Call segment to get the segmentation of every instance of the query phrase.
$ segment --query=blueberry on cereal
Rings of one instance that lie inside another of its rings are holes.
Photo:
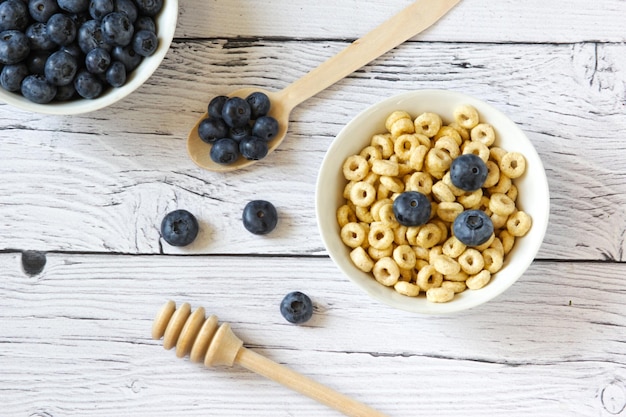
[[[427,196],[417,191],[406,191],[397,196],[393,203],[393,211],[397,221],[402,225],[407,227],[414,226],[419,226],[425,224],[429,219],[431,215],[431,203]]]
[[[457,216],[453,224],[453,233],[456,238],[464,244],[468,246],[478,246],[488,241],[494,232],[494,227],[492,221],[483,210],[466,210]]]
[[[450,180],[454,186],[465,191],[475,191],[482,187],[488,175],[488,170],[484,161],[478,156],[474,154],[468,153],[459,156],[452,161],[450,168]]]
[[[312,317],[313,311],[313,304],[310,298],[305,294],[299,291],[295,291],[287,294],[280,303],[280,312],[285,319],[291,323],[298,324],[304,323]]]

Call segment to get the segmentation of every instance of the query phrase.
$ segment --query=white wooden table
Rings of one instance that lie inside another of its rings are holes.
[[[153,316],[167,298],[204,307],[228,322],[251,349],[392,416],[626,416],[626,287],[624,259],[626,220],[626,2],[622,0],[584,1],[465,0],[433,27],[299,106],[292,114],[288,140],[267,159],[243,171],[217,175],[196,167],[186,155],[185,136],[211,97],[244,85],[281,89],[411,2],[407,0],[283,1],[181,0],[177,36],[161,67],[142,88],[115,106],[86,115],[66,117],[31,114],[0,104],[0,416],[7,417],[130,416],[328,416],[340,414],[239,367],[208,369],[177,357],[149,337]],[[390,95],[419,88],[453,89],[481,98],[508,114],[528,134],[546,165],[551,193],[551,218],[544,244],[528,272],[501,297],[463,314],[432,318],[396,311],[371,299],[342,275],[328,257],[316,228],[313,185],[325,151],[342,126],[368,105]],[[191,210],[201,221],[201,234],[191,247],[176,250],[163,242],[158,228],[163,215],[179,207]],[[280,214],[279,227],[262,238],[245,232],[240,219],[244,203],[254,198],[272,200]],[[303,327],[287,323],[278,312],[281,298],[291,290],[305,291],[315,302],[314,318]],[[22,268],[23,251],[42,251],[48,260],[41,274],[29,275]]]

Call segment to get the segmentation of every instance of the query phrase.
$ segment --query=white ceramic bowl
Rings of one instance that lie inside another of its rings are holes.
[[[331,258],[342,272],[354,283],[374,298],[390,306],[403,310],[425,314],[440,314],[456,312],[480,305],[496,297],[512,285],[527,269],[535,257],[541,245],[547,228],[549,213],[549,193],[547,179],[542,162],[532,144],[519,127],[498,110],[482,101],[457,92],[440,90],[420,90],[405,93],[383,100],[362,112],[343,128],[332,143],[321,165],[316,188],[316,215],[322,239]],[[427,301],[423,293],[417,297],[407,297],[377,282],[372,275],[361,271],[354,266],[349,256],[350,249],[342,243],[336,217],[336,211],[345,201],[342,196],[345,182],[342,172],[343,162],[348,156],[359,153],[369,142],[373,134],[385,132],[385,119],[394,110],[405,110],[415,117],[423,112],[435,112],[443,118],[444,123],[452,121],[453,109],[462,104],[472,104],[478,111],[482,121],[492,124],[496,132],[496,145],[508,151],[517,151],[523,153],[527,161],[526,173],[514,181],[519,190],[517,206],[532,217],[533,223],[531,229],[526,236],[517,239],[513,249],[506,257],[504,267],[494,275],[491,282],[481,290],[466,290],[447,303],[434,303]]]
[[[150,57],[145,57],[137,68],[127,75],[126,83],[118,88],[109,88],[100,96],[94,99],[86,99],[78,98],[65,102],[53,102],[45,104],[34,103],[25,98],[20,94],[7,91],[0,87],[0,100],[10,105],[27,111],[44,114],[69,115],[86,113],[98,110],[108,106],[124,98],[140,87],[154,72],[158,68],[168,51],[174,36],[178,15],[178,0],[165,0],[161,11],[155,19],[159,44],[156,51]]]

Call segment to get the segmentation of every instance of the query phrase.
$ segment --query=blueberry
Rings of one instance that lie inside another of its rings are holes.
[[[89,8],[89,0],[57,0],[58,5],[61,9],[71,13],[80,13],[87,12]]]
[[[263,139],[269,141],[277,135],[279,127],[277,120],[270,116],[262,116],[254,122],[252,129],[252,135]]]
[[[7,65],[3,67],[0,73],[0,84],[6,91],[16,92],[20,91],[21,84],[25,77],[29,75],[28,67],[23,63],[18,63],[20,64]]]
[[[88,99],[93,99],[98,97],[102,92],[103,88],[103,84],[96,75],[92,74],[86,70],[81,70],[76,76],[74,80],[74,86],[78,94],[82,97]]]
[[[287,294],[281,302],[280,307],[281,314],[289,323],[300,324],[306,322],[313,316],[313,304],[310,298],[305,294],[299,291],[295,291]]]
[[[467,246],[478,246],[488,241],[491,236],[494,232],[494,227],[492,221],[483,210],[466,210],[457,216],[454,221],[452,230],[455,237]]]
[[[251,119],[256,119],[262,116],[267,115],[270,109],[271,105],[270,99],[265,93],[261,92],[254,92],[249,95],[246,100],[249,104],[251,108]]]
[[[479,156],[472,154],[465,154],[459,156],[452,161],[450,168],[450,180],[454,186],[465,191],[475,191],[482,187],[488,175],[488,169],[485,163]]]
[[[114,0],[114,11],[126,13],[130,21],[134,23],[138,17],[138,12],[137,8],[135,4],[132,0]]]
[[[178,209],[167,214],[163,219],[161,223],[161,233],[163,238],[169,245],[176,246],[186,246],[192,243],[198,235],[199,229],[199,223],[193,214],[186,210],[182,209]]]
[[[53,53],[50,51],[37,51],[32,53],[26,58],[25,62],[30,74],[36,74],[45,75],[45,65],[49,57]]]
[[[59,8],[56,0],[30,0],[28,3],[28,7],[30,15],[35,21],[43,23],[47,22],[51,16],[59,11]]]
[[[76,39],[77,33],[77,29],[75,21],[69,16],[63,13],[57,13],[50,17],[50,18],[46,24],[48,35],[52,41],[59,45],[70,45]]]
[[[87,21],[80,26],[77,33],[78,44],[83,53],[87,54],[90,51],[98,47],[102,47],[106,49],[111,49],[111,46],[105,42],[102,32],[100,24],[98,21],[92,19]]]
[[[21,92],[23,96],[34,103],[43,104],[48,103],[53,100],[56,94],[57,88],[46,81],[45,76],[38,74],[31,74],[24,79],[21,86]]]
[[[8,30],[0,33],[0,63],[9,65],[18,63],[26,58],[30,54],[30,49],[28,39],[24,33],[17,30]]]
[[[214,142],[212,148],[211,146],[210,155],[211,159],[215,162],[224,165],[232,164],[239,158],[239,154],[238,143],[234,140],[230,138],[221,138]]]
[[[251,111],[249,104],[246,100],[238,97],[230,97],[224,104],[222,111],[222,117],[229,127],[239,127],[247,125],[250,121]]]
[[[120,46],[113,47],[113,49],[111,54],[113,59],[121,62],[125,66],[127,73],[133,71],[141,62],[143,57],[135,53],[132,47],[128,46],[124,47]]]
[[[82,51],[76,42],[75,42],[68,45],[63,45],[58,49],[66,52],[72,55],[81,63],[84,59],[85,54]]]
[[[8,30],[17,30],[21,31],[25,30],[29,23],[29,14],[28,7],[22,0],[6,0],[0,4],[0,32]]]
[[[90,0],[89,7],[89,14],[93,19],[97,20],[101,20],[107,15],[115,10],[114,1],[112,0]]]
[[[216,140],[227,137],[228,133],[228,128],[222,119],[218,119],[209,117],[201,121],[198,127],[198,135],[204,142],[209,143],[214,143]]]
[[[409,227],[423,225],[430,219],[431,211],[431,203],[427,196],[417,191],[406,191],[397,196],[393,203],[393,211],[397,221],[402,225]]]
[[[36,275],[42,272],[46,264],[47,259],[45,253],[43,252],[32,250],[28,250],[23,252],[22,251],[21,260],[22,266],[25,273],[32,276]]]
[[[109,67],[111,63],[111,57],[109,53],[105,49],[101,48],[94,48],[86,55],[85,60],[85,66],[90,73],[97,74],[102,74],[106,72]]]
[[[135,32],[137,32],[141,30],[147,30],[156,33],[156,24],[153,18],[149,16],[141,16],[137,18],[137,19],[134,23]]]
[[[134,34],[132,41],[133,50],[138,54],[145,57],[152,55],[156,50],[158,46],[158,39],[155,32],[147,30],[141,30]]]
[[[249,160],[259,160],[264,158],[268,153],[268,145],[266,141],[257,137],[253,136],[249,136],[240,141],[239,148],[241,155],[245,158]]]
[[[126,69],[123,63],[117,61],[113,61],[106,72],[105,77],[108,84],[114,87],[121,87],[126,81]]]
[[[163,7],[163,0],[134,0],[140,13],[147,16],[156,16]]]
[[[264,235],[269,233],[275,229],[278,221],[278,215],[276,209],[272,203],[264,200],[253,200],[246,204],[244,208],[242,218],[244,227],[251,233],[258,235]]]
[[[77,72],[78,68],[78,64],[74,56],[64,51],[57,51],[50,55],[46,62],[44,69],[44,73],[47,81],[56,86],[66,85],[72,83]]]
[[[209,103],[207,111],[210,117],[218,118],[222,118],[222,113],[223,107],[228,98],[229,97],[222,95],[214,97]]]
[[[102,19],[101,26],[102,35],[105,42],[111,45],[126,46],[130,44],[133,38],[134,28],[127,14],[122,12],[114,12],[107,15]]]
[[[233,127],[228,130],[228,137],[232,138],[233,139],[239,143],[242,140],[251,135],[251,130],[249,126],[245,125],[246,126],[238,127]]]
[[[75,97],[76,91],[74,86],[73,83],[71,83],[66,85],[57,87],[57,91],[55,96],[55,100],[58,101],[67,101]]]
[[[36,22],[27,27],[25,33],[28,39],[31,51],[51,50],[56,48],[56,43],[51,40],[48,34],[47,29],[45,23]]]

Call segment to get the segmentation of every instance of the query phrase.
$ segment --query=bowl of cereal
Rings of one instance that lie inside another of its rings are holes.
[[[46,114],[69,115],[85,113],[101,109],[121,100],[142,86],[160,65],[169,49],[176,29],[178,14],[178,0],[122,0],[97,2],[60,0],[56,1],[33,0],[29,3],[18,0],[8,0],[0,4],[0,13],[14,18],[5,22],[0,37],[0,101],[23,110]]]
[[[342,129],[330,146],[320,168],[316,188],[316,215],[321,237],[331,258],[344,275],[375,299],[398,309],[425,314],[446,314],[468,309],[489,301],[509,288],[529,267],[539,250],[547,228],[549,213],[549,194],[547,178],[541,159],[530,141],[519,127],[503,113],[485,102],[458,92],[443,90],[417,90],[390,97],[363,111]]]

